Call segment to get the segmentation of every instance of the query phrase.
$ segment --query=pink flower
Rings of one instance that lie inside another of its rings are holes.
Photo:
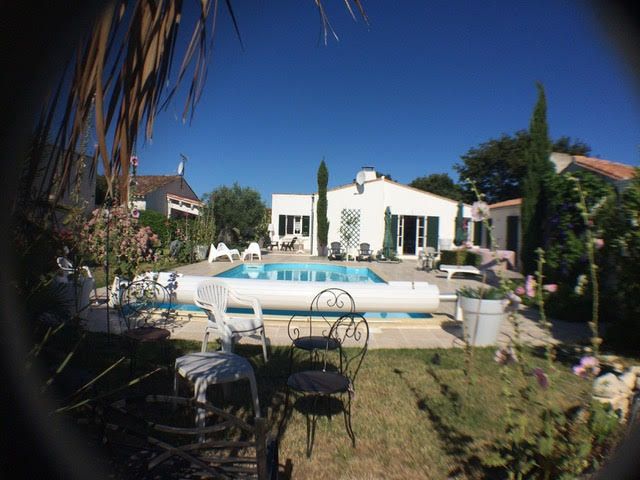
[[[490,210],[488,204],[483,201],[477,201],[473,203],[471,215],[473,220],[477,222],[482,221],[489,218],[490,214]]]
[[[130,164],[134,167],[137,167],[139,163],[138,158],[137,156],[131,156],[130,160]]]
[[[604,244],[605,243],[603,239],[599,238],[595,238],[597,239],[594,239],[594,247],[595,245],[596,249],[600,249],[603,248]]]
[[[580,377],[586,377],[587,373],[585,368],[581,365],[574,365],[572,369],[574,374]]]
[[[522,286],[518,286],[515,291],[516,294],[521,296],[525,294],[525,288]]]
[[[535,279],[532,275],[528,275],[526,278],[525,285],[525,289],[526,295],[532,298],[536,296],[536,291],[537,283]]]
[[[544,285],[543,288],[544,290],[550,293],[554,293],[557,292],[558,288],[558,285],[556,284],[546,284],[548,285]]]
[[[581,377],[586,378],[590,376],[590,375],[597,376],[600,372],[599,360],[595,357],[591,356],[585,356],[581,358],[581,359],[579,364],[573,367],[573,373]]]
[[[133,209],[131,213],[132,218],[137,219],[140,217],[140,211],[137,209]]]
[[[494,360],[499,364],[504,365],[512,364],[517,362],[517,356],[515,351],[510,347],[505,348],[499,348],[496,352],[494,356]]]
[[[532,374],[535,376],[538,383],[540,387],[544,389],[548,388],[549,384],[548,378],[547,376],[541,368],[537,368],[533,369]]]

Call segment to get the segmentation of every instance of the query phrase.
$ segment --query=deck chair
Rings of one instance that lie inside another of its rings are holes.
[[[345,253],[340,242],[332,242],[330,245],[330,249],[328,257],[329,260],[342,260],[344,259]]]
[[[224,254],[228,253],[231,257],[235,254],[240,260],[240,252],[236,249],[229,249],[224,242],[219,242],[216,248],[218,252],[219,253]]]
[[[238,339],[246,336],[261,339],[264,361],[268,360],[266,339],[261,306],[257,299],[238,295],[223,282],[219,280],[207,280],[199,284],[194,295],[194,303],[207,312],[208,322],[203,342],[207,342],[209,334],[213,332],[219,336],[222,344],[222,350],[226,352],[232,352],[234,342]],[[253,311],[253,316],[249,318],[245,317],[232,317],[227,312],[227,305],[230,297],[237,303],[249,306]]]
[[[233,260],[232,253],[228,251],[220,251],[213,245],[215,244],[211,244],[209,252],[208,259],[209,263],[211,263],[221,257],[227,257],[231,263]]]
[[[293,237],[291,241],[288,243],[283,243],[282,248],[282,250],[289,251],[293,251],[296,243],[297,241],[297,237]]]
[[[253,257],[256,256],[258,257],[258,260],[261,260],[261,249],[258,243],[254,242],[251,242],[246,250],[243,251],[241,256],[243,261],[245,260],[247,256],[249,256],[249,260],[253,260]]]
[[[370,244],[368,243],[361,243],[359,247],[358,253],[356,257],[356,261],[367,261],[371,262],[373,253],[370,248]]]

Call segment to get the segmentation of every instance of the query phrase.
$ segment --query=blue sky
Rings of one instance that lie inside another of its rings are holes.
[[[220,18],[207,83],[192,123],[183,124],[181,96],[157,119],[153,142],[139,146],[140,174],[172,174],[176,169],[182,152],[189,157],[186,172],[188,182],[199,195],[234,182],[257,189],[268,205],[273,192],[308,193],[316,190],[316,170],[323,156],[328,165],[331,187],[350,182],[362,165],[370,165],[402,182],[433,173],[448,173],[457,180],[453,166],[468,149],[502,134],[526,128],[536,99],[535,81],[542,80],[547,94],[550,135],[555,138],[564,134],[591,144],[593,156],[638,166],[640,159],[640,95],[628,66],[608,40],[595,15],[583,2],[561,0],[528,2],[498,1],[364,1],[371,25],[353,21],[341,2],[325,1],[332,23],[341,40],[319,43],[320,23],[312,0],[234,2],[244,46],[243,52],[224,11]]]

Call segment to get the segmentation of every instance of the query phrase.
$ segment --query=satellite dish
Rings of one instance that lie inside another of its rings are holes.
[[[366,177],[366,175],[364,171],[360,171],[357,173],[356,180],[356,184],[361,186],[362,185],[364,184]]]

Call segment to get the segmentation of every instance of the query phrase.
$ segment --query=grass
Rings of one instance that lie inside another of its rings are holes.
[[[503,434],[505,409],[499,369],[493,359],[494,348],[476,349],[473,382],[468,389],[464,371],[464,352],[458,349],[370,350],[366,356],[356,382],[356,394],[353,404],[353,423],[358,447],[352,448],[341,414],[319,418],[312,458],[306,458],[306,417],[295,409],[285,411],[285,387],[289,362],[289,348],[273,348],[269,362],[265,366],[259,347],[239,344],[236,352],[250,359],[256,371],[262,411],[273,434],[280,437],[280,464],[289,463],[291,477],[296,479],[341,478],[485,478],[489,471],[482,467],[481,461],[497,438]],[[590,383],[570,373],[570,365],[556,362],[557,370],[550,374],[551,387],[547,390],[536,389],[535,401],[555,404],[565,410],[577,404],[588,395]],[[122,355],[120,338],[90,333],[69,366],[97,373]],[[216,391],[212,400],[245,414],[250,411],[248,386],[239,383],[226,398]],[[74,344],[78,332],[69,329],[54,338],[46,362],[56,366]],[[172,386],[172,374],[167,370],[152,376],[136,389],[151,393],[170,393]],[[126,361],[98,383],[99,389],[105,391],[126,383],[129,371]],[[138,361],[141,372],[150,371],[159,353],[148,347],[140,352]],[[172,341],[172,355],[199,350],[198,342]],[[530,350],[528,357],[532,367],[546,368],[545,360]],[[541,408],[533,402],[528,417],[534,426]],[[118,464],[120,474],[127,477],[132,472]]]

